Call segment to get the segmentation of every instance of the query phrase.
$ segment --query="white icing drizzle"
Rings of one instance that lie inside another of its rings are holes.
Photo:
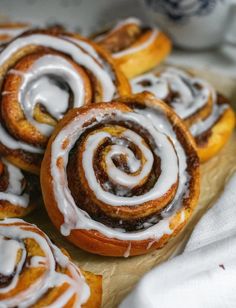
[[[132,248],[132,244],[133,243],[129,242],[127,249],[124,254],[124,257],[127,258],[130,256],[131,246]]]
[[[120,28],[126,25],[131,24],[141,25],[141,21],[138,18],[134,17],[128,17],[128,18],[118,21],[117,25],[110,31],[110,33],[115,31]]]
[[[22,192],[22,179],[23,181],[24,177],[20,169],[11,164],[4,159],[2,159],[2,160],[7,167],[9,176],[9,184],[7,190],[7,192],[11,192],[17,194],[21,194]]]
[[[156,240],[153,240],[149,242],[146,248],[147,250],[151,249],[151,248],[156,242]]]
[[[183,223],[185,220],[185,212],[181,212],[180,223]]]
[[[1,255],[2,258],[7,266],[6,271],[13,271],[15,268],[13,260],[16,256],[17,252],[20,248],[24,257],[27,253],[26,248],[23,243],[25,239],[29,238],[34,240],[40,247],[42,249],[45,256],[43,258],[39,256],[34,256],[32,262],[32,266],[42,266],[45,268],[45,272],[33,282],[29,288],[20,292],[12,297],[0,300],[0,307],[4,308],[16,306],[20,308],[30,307],[34,304],[50,289],[61,285],[67,283],[68,287],[53,303],[47,306],[51,308],[56,307],[63,307],[72,296],[76,295],[76,302],[75,307],[79,307],[87,301],[90,295],[90,290],[78,268],[53,244],[46,235],[42,235],[31,230],[32,226],[19,219],[7,219],[0,222],[0,245],[1,249],[5,244],[5,256]],[[0,293],[5,293],[14,288],[17,284],[19,280],[19,276],[25,263],[19,262],[17,266],[17,270],[14,273],[14,278],[6,288],[0,288]],[[56,271],[56,264],[63,268],[67,268],[69,271],[72,277]],[[5,260],[6,254],[10,256],[8,261]],[[1,263],[0,268],[1,273],[3,269]],[[8,238],[10,240],[5,240],[4,238]],[[17,222],[17,226],[13,224]]]
[[[107,72],[114,83],[115,83],[116,78],[112,67],[110,63],[104,60],[104,58],[102,58],[94,48],[94,47],[87,42],[78,38],[71,37],[65,36],[66,37],[62,36],[67,40],[70,41],[76,44],[85,51],[93,58],[97,61],[102,68]],[[115,88],[113,95],[114,98],[117,97],[117,89]]]
[[[67,54],[72,57],[75,62],[85,67],[89,70],[100,80],[103,91],[103,100],[107,101],[111,100],[115,91],[115,87],[110,77],[106,71],[88,54],[78,47],[78,45],[59,37],[56,37],[44,34],[34,34],[23,37],[20,37],[13,41],[4,49],[0,55],[0,65],[3,65],[5,61],[6,61],[18,50],[27,46],[32,45],[42,46],[50,48]]]
[[[21,248],[20,243],[14,240],[10,240],[4,239],[4,237],[0,235],[0,274],[4,275],[5,276],[10,276],[14,272],[17,256],[18,250]]]
[[[95,59],[102,65],[102,61],[100,57],[93,47],[91,45],[84,41],[77,38],[67,36],[63,36],[63,38],[74,43],[78,45],[83,49]]]
[[[0,192],[0,200],[7,201],[14,205],[26,208],[29,204],[29,195],[25,193],[23,193],[24,185],[23,187],[22,182],[24,178],[24,176],[20,170],[20,169],[14,166],[8,162],[4,159],[2,159],[3,164],[4,164],[7,169],[9,177],[8,180],[8,186],[5,192]]]
[[[16,28],[1,28],[0,26],[0,35],[8,35],[14,37],[12,36],[17,36],[21,34],[21,33],[27,29],[28,29],[28,27]]]
[[[170,204],[167,209],[162,212],[162,217],[168,217],[169,215],[168,211],[175,205],[177,209],[181,207],[182,199],[183,195],[187,196],[189,191],[188,190],[189,175],[186,171],[187,165],[187,161],[186,154],[173,129],[171,125],[167,120],[167,118],[163,116],[161,112],[156,109],[145,108],[147,109],[141,109],[136,111],[142,114],[150,120],[150,121],[155,127],[157,129],[164,134],[166,134],[171,140],[174,146],[178,160],[178,169],[179,171],[178,176],[179,183],[177,191],[174,198]]]
[[[58,86],[55,82],[53,78],[57,77],[59,81],[61,79],[66,82],[74,94],[74,107],[79,107],[83,105],[85,95],[83,79],[80,76],[75,70],[71,63],[70,63],[63,57],[52,55],[45,55],[37,60],[31,67],[23,77],[21,88],[19,92],[18,100],[22,106],[22,108],[27,119],[29,121],[44,135],[48,136],[53,132],[53,127],[49,125],[40,123],[35,120],[33,116],[35,105],[40,102],[56,120],[60,120],[63,116],[67,109],[69,104],[69,93]],[[51,80],[48,76],[52,75]]]
[[[152,44],[159,34],[159,30],[156,28],[154,28],[151,34],[147,40],[135,47],[131,47],[126,49],[112,54],[114,58],[119,58],[123,56],[129,55],[140,51],[148,47]]]
[[[170,67],[159,74],[149,73],[141,75],[131,80],[131,85],[133,93],[139,93],[144,91],[148,91],[154,94],[158,98],[164,100],[168,95],[170,90],[179,94],[179,97],[174,99],[171,106],[182,119],[186,119],[190,116],[197,112],[208,103],[209,99],[213,99],[213,106],[212,111],[206,119],[198,121],[191,126],[190,130],[193,136],[196,136],[211,128],[228,106],[226,105],[217,105],[217,100],[216,93],[212,86],[202,79],[192,76],[186,72],[176,68]],[[201,86],[201,90],[194,87],[196,83]],[[142,82],[147,82],[147,85],[142,85]]]
[[[167,97],[170,90],[179,94],[179,97],[175,99],[172,103],[172,107],[181,118],[184,119],[195,113],[199,109],[206,105],[208,101],[212,95],[212,87],[204,81],[198,78],[191,76],[185,72],[175,68],[169,67],[158,75],[154,73],[148,73],[134,78],[131,82],[132,89],[134,93],[138,93],[144,91],[149,91],[154,94],[158,98],[163,100]],[[152,84],[149,86],[142,86],[141,82],[147,80]],[[203,89],[196,89],[193,85],[197,82]]]
[[[125,204],[131,205],[140,204],[145,201],[154,199],[166,192],[177,179],[179,180],[178,188],[174,199],[162,213],[163,218],[159,222],[155,224],[147,222],[142,230],[133,232],[129,232],[122,229],[114,229],[94,220],[85,212],[78,207],[75,203],[68,187],[66,169],[69,153],[80,136],[86,129],[90,129],[94,123],[83,129],[83,124],[89,122],[93,119],[97,119],[95,123],[114,117],[114,110],[91,110],[85,115],[81,115],[75,118],[63,128],[52,143],[51,164],[51,172],[53,180],[53,186],[54,194],[58,207],[64,218],[64,223],[61,227],[61,233],[68,236],[73,229],[79,229],[96,230],[108,237],[131,241],[136,240],[153,239],[153,240],[161,238],[165,234],[171,234],[173,231],[169,226],[171,215],[177,211],[182,211],[181,206],[184,195],[188,193],[188,175],[186,172],[186,155],[182,146],[179,142],[173,129],[167,118],[160,110],[156,111],[152,109],[146,108],[146,109],[123,113],[119,111],[115,112],[115,120],[129,121],[141,124],[145,129],[149,131],[153,137],[157,146],[157,153],[161,158],[161,167],[162,173],[157,182],[151,190],[142,196],[135,196],[131,198],[126,198],[109,193],[101,190],[101,186],[97,182],[94,182],[94,176],[92,168],[90,164],[94,149],[104,137],[109,137],[107,133],[91,134],[87,139],[86,149],[83,155],[83,165],[89,185],[94,185],[94,194],[102,201],[109,201],[108,204],[115,206]],[[131,141],[139,145],[141,140],[126,130],[128,137],[132,137]],[[59,159],[64,163],[63,168],[57,166],[57,161]],[[68,144],[66,148],[62,146],[64,140],[68,140]],[[144,146],[143,148],[145,155],[148,155]],[[151,161],[146,163],[152,165]],[[130,156],[131,161],[134,158]],[[117,150],[113,148],[112,151]]]
[[[139,114],[131,114],[119,115],[117,118],[121,119],[121,121],[127,121],[131,120],[141,124],[153,136],[156,146],[156,155],[161,158],[161,164],[160,168],[162,171],[160,176],[154,187],[145,194],[131,198],[127,197],[117,196],[109,192],[103,190],[96,178],[93,167],[93,157],[97,147],[104,138],[112,136],[106,133],[94,134],[90,138],[89,136],[83,155],[83,167],[89,186],[95,194],[98,199],[107,204],[114,206],[135,206],[151,200],[159,198],[165,194],[178,179],[178,161],[173,147],[166,135],[158,132],[153,126],[147,118]],[[134,132],[130,130],[126,130],[122,137],[124,137],[136,144],[143,154],[146,161],[140,174],[136,176],[130,175],[127,174],[116,167],[110,158],[116,148],[112,147],[111,151],[106,158],[108,170],[108,174],[112,179],[114,181],[129,187],[131,188],[137,185],[143,178],[147,177],[151,170],[153,165],[153,156],[151,152],[147,147],[143,145],[143,140]],[[124,147],[120,146],[118,153],[123,153]]]
[[[13,262],[15,261],[15,264],[12,263],[11,266],[13,268],[12,271],[13,278],[8,286],[1,288],[0,289],[0,294],[2,294],[6,293],[10,291],[16,287],[18,281],[18,277],[25,262],[26,261],[27,253],[23,242],[18,242],[18,246],[16,243],[17,241],[8,237],[9,238],[8,240],[9,242],[6,248],[6,244],[4,248],[9,250],[5,251],[5,257],[7,253],[9,258],[10,258],[10,254],[13,254],[13,257],[11,256]],[[21,255],[20,259],[16,265],[16,260],[16,255],[18,251],[21,251]],[[1,299],[0,301],[0,305],[2,305]],[[0,232],[1,237],[3,238],[3,237]],[[12,250],[10,251],[9,251],[10,248]],[[5,306],[2,307],[5,308]],[[8,270],[9,272],[9,267]],[[14,261],[13,260],[14,257]]]
[[[65,36],[66,37],[62,36],[67,40],[70,41],[76,44],[85,51],[92,57],[97,61],[109,75],[114,83],[115,83],[116,78],[112,67],[110,63],[104,60],[105,59],[101,57],[94,48],[94,47],[87,42],[78,38],[71,37]],[[113,94],[113,97],[117,97],[117,90],[116,88]]]
[[[146,73],[142,75],[141,75],[130,80],[131,88],[132,86],[132,91],[135,95],[135,93],[140,93],[146,90],[152,93],[157,97],[160,99],[164,99],[168,94],[169,88],[167,82],[163,80],[159,77],[157,76],[153,73]],[[143,86],[141,83],[145,81],[148,81],[148,86]]]
[[[46,264],[46,258],[41,256],[35,256],[31,258],[30,262],[31,263],[27,265],[30,267],[39,267]]]
[[[49,76],[53,76],[66,82],[71,89],[74,95],[74,108],[83,105],[85,94],[83,79],[68,61],[64,58],[57,55],[45,55],[40,58],[24,73],[20,71],[10,70],[11,74],[17,74],[22,77],[22,82],[19,93],[18,98],[27,119],[45,136],[49,136],[54,128],[51,126],[37,122],[33,117],[33,113],[36,103],[42,103],[55,119],[59,120],[64,114],[68,107],[69,93],[62,88]],[[11,42],[0,54],[0,65],[2,65],[18,50],[26,47],[30,45],[34,45],[47,47],[71,56],[76,63],[92,72],[99,81],[102,89],[102,101],[110,101],[116,93],[112,72],[100,61],[98,61],[99,57],[93,48],[87,43],[75,39],[76,43],[71,39],[51,36],[44,34],[32,34],[26,36],[20,37]],[[24,142],[19,141],[10,136],[3,126],[0,123],[0,140],[7,148],[14,149],[21,149],[31,153],[43,153],[42,149],[29,145]]]
[[[0,122],[0,142],[5,146],[13,150],[17,150],[19,149],[30,152],[31,153],[35,153],[39,154],[44,152],[43,150],[37,147],[32,146],[25,143],[21,141],[19,141],[13,138],[5,129]]]

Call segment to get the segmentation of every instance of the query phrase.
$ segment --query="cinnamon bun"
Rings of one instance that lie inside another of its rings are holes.
[[[118,102],[100,103],[72,110],[59,123],[48,144],[41,168],[41,183],[44,201],[51,220],[64,236],[76,245],[93,253],[110,256],[130,256],[143,254],[163,246],[167,241],[181,230],[189,218],[196,205],[199,194],[199,161],[193,139],[182,122],[171,108],[150,94],[146,93],[124,98]]]
[[[130,90],[128,81],[113,62],[109,55],[94,43],[77,35],[62,33],[56,28],[49,30],[29,31],[11,41],[0,53],[0,84],[1,88],[0,117],[0,153],[13,163],[22,169],[35,173],[39,173],[41,159],[49,137],[58,121],[72,108],[77,107],[101,100],[108,101],[117,96],[128,94]]]
[[[151,69],[164,60],[171,51],[171,43],[168,37],[160,30],[156,28],[144,26],[140,20],[136,18],[128,18],[120,21],[112,28],[92,36],[95,41],[111,53],[116,62],[128,78],[131,78],[135,76]]]
[[[222,148],[230,137],[235,125],[235,117],[233,109],[231,108],[229,100],[222,95],[216,92],[213,87],[204,80],[185,71],[174,67],[168,67],[153,73],[146,73],[135,78],[130,81],[132,87],[133,93],[138,93],[144,91],[149,91],[172,107],[177,114],[182,118],[193,136],[196,142],[201,162],[205,162],[217,154]]]
[[[5,160],[4,158],[0,159],[0,219],[11,217],[22,217],[29,213],[36,206],[37,200],[40,196],[39,189],[38,190],[39,184],[38,180],[36,176],[27,174],[22,172],[21,170]]]
[[[91,273],[82,271],[71,261],[66,252],[61,250],[51,242],[49,238],[39,229],[34,225],[25,222],[19,219],[6,219],[0,222],[0,307],[7,307],[69,307],[97,308],[101,306],[101,276],[97,276]]]

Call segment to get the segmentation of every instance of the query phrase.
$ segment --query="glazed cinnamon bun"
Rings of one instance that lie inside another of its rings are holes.
[[[137,93],[145,91],[149,91],[172,107],[177,114],[182,118],[189,129],[195,140],[200,158],[201,162],[204,162],[216,155],[222,148],[230,137],[235,125],[235,116],[230,104],[229,100],[222,95],[216,92],[213,87],[204,80],[185,71],[174,67],[168,67],[153,73],[147,73],[139,76],[131,80],[131,84],[133,93]]]
[[[41,168],[41,183],[44,201],[51,220],[64,236],[76,245],[93,253],[110,256],[127,256],[140,255],[161,247],[172,237],[181,230],[189,218],[196,205],[199,194],[199,162],[193,139],[182,122],[172,109],[149,93],[123,98],[121,102],[100,103],[72,110],[60,121],[48,144]]]
[[[115,26],[109,29],[91,36],[95,41],[111,53],[114,59],[128,78],[131,78],[153,68],[165,59],[171,50],[171,43],[168,37],[160,30],[156,28],[145,26],[143,24],[138,18],[128,18],[118,22]]]
[[[51,30],[29,31],[11,41],[2,51],[0,55],[0,84],[1,88],[0,115],[0,153],[19,168],[38,174],[43,153],[49,137],[57,123],[69,109],[77,107],[101,100],[108,101],[117,96],[128,94],[130,90],[128,82],[104,50],[92,42],[77,35],[63,33],[55,28]]]
[[[99,308],[101,304],[101,276],[97,276],[91,273],[81,271],[70,259],[67,253],[61,250],[51,242],[49,238],[39,229],[34,225],[30,224],[19,219],[6,219],[0,222],[0,307],[7,307],[69,307]]]
[[[5,160],[4,158],[0,159],[0,219],[11,217],[22,217],[32,211],[36,205],[37,201],[36,200],[40,197],[39,188],[38,190],[39,184],[38,180],[36,176],[25,173],[24,174],[21,170]]]

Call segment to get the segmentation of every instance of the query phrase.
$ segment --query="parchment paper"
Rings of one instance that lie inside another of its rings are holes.
[[[236,133],[234,133],[230,140],[221,152],[215,157],[208,162],[201,166],[201,194],[199,203],[190,221],[183,231],[163,248],[147,255],[143,256],[128,258],[121,258],[101,257],[87,253],[74,246],[66,241],[53,226],[46,214],[43,205],[30,216],[25,219],[34,223],[44,230],[55,243],[60,246],[66,248],[76,263],[84,269],[103,275],[103,308],[116,308],[126,294],[132,289],[137,281],[150,269],[174,255],[181,252],[194,227],[197,222],[206,211],[212,205],[223,189],[225,183],[230,176],[236,169]],[[204,77],[212,83],[218,90],[232,99],[236,106],[236,80],[231,79],[210,73],[202,72],[197,72],[200,76]]]

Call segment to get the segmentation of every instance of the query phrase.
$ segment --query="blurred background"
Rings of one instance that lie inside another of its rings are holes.
[[[27,21],[40,26],[56,23],[62,24],[71,30],[75,30],[85,35],[98,30],[103,26],[121,18],[131,16],[136,16],[145,21],[150,21],[147,12],[138,0],[0,0],[0,21],[18,21],[22,22]],[[176,48],[173,51],[168,60],[169,63],[187,66],[216,71],[231,76],[236,77],[236,47],[230,46],[224,43],[220,47],[209,50],[199,51],[186,51]],[[232,35],[236,33],[236,17],[234,24],[231,28]]]
[[[97,27],[101,26],[112,21],[112,20],[130,16],[138,16],[144,18],[141,6],[137,0],[0,0],[0,13],[1,19],[7,19],[21,21],[28,21],[40,25],[56,23],[60,23],[73,30],[80,30],[85,35],[97,29]]]

